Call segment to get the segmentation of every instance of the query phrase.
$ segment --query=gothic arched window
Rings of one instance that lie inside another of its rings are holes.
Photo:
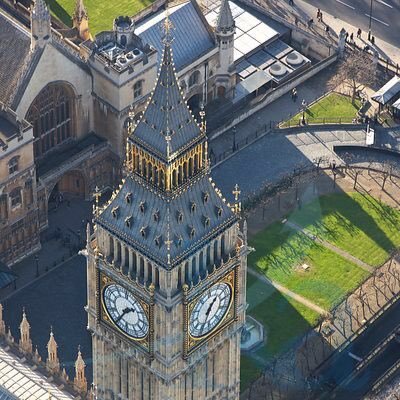
[[[18,171],[19,156],[14,156],[9,160],[8,165],[9,173],[10,175]]]
[[[58,145],[66,141],[73,136],[74,95],[72,91],[68,86],[61,84],[49,84],[40,92],[31,105],[27,113],[26,119],[33,125],[33,131],[35,139],[34,144],[34,149],[35,157],[39,157],[43,156]]]
[[[12,208],[16,207],[22,204],[21,187],[20,189],[19,187],[12,190],[9,195],[10,199],[11,207]]]
[[[191,74],[189,78],[189,82],[188,86],[191,87],[194,85],[199,83],[200,79],[200,72],[197,70]]]

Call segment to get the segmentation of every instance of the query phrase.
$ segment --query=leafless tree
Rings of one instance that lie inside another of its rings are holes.
[[[329,85],[333,90],[340,85],[344,84],[351,94],[353,104],[357,95],[357,94],[363,90],[366,85],[373,85],[376,81],[376,65],[373,63],[369,54],[362,51],[355,50],[347,53],[343,60],[339,62],[336,73],[329,81]]]

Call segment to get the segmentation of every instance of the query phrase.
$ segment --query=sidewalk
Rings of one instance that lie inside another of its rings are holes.
[[[367,32],[362,33],[361,39],[356,38],[356,34],[358,28],[340,19],[335,16],[323,11],[323,22],[318,22],[316,17],[317,7],[307,3],[302,0],[295,0],[294,5],[290,6],[288,1],[284,0],[262,0],[261,4],[272,12],[294,24],[295,18],[298,18],[298,25],[303,29],[316,33],[332,42],[336,43],[341,29],[344,28],[349,34],[354,33],[354,40],[357,46],[363,48],[367,44],[371,47],[371,43],[367,41]],[[400,52],[398,48],[382,40],[378,37],[375,37],[375,45],[372,47],[377,50],[381,57],[390,61],[395,64],[400,64]],[[311,17],[315,21],[312,27],[308,29],[307,22]],[[326,35],[325,28],[327,24],[330,29],[330,34]]]

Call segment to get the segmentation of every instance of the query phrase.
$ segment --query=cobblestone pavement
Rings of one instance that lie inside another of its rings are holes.
[[[22,317],[22,309],[25,308],[28,320],[31,326],[31,337],[34,347],[38,345],[38,351],[44,361],[47,357],[47,350],[46,346],[49,339],[50,327],[52,326],[55,339],[58,345],[58,353],[60,362],[66,369],[69,376],[73,378],[74,364],[77,354],[78,345],[80,345],[87,366],[86,373],[89,383],[91,383],[91,338],[86,328],[87,322],[87,317],[84,307],[87,301],[86,294],[86,259],[82,256],[75,255],[70,259],[32,282],[22,290],[15,293],[2,303],[4,307],[4,318],[6,325],[10,327],[15,340],[20,340],[19,327]]]
[[[318,158],[328,161],[337,160],[338,156],[333,152],[333,146],[343,144],[365,144],[365,131],[361,129],[355,130],[318,130],[308,126],[301,132],[296,133],[286,132],[277,132],[263,137],[248,147],[236,153],[230,158],[214,168],[212,172],[213,179],[227,198],[232,199],[231,193],[235,184],[239,184],[243,199],[267,183],[275,183],[292,172],[296,168],[304,168],[311,167]]]
[[[56,209],[49,212],[49,228],[41,234],[41,241],[42,247],[39,252],[26,258],[12,267],[13,271],[19,276],[16,282],[16,289],[18,290],[38,278],[37,273],[39,271],[39,278],[57,265],[75,255],[82,247],[86,241],[86,223],[88,218],[90,218],[91,203],[80,199],[73,199],[68,202],[65,201]],[[15,287],[11,286],[0,290],[0,299],[3,300],[15,291]]]

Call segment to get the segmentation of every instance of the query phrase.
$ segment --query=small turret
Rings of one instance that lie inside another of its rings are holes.
[[[47,345],[48,353],[48,355],[46,363],[46,367],[49,372],[54,374],[58,374],[60,371],[60,365],[57,353],[57,350],[58,346],[54,338],[54,334],[51,328],[50,334],[50,338]]]
[[[124,47],[125,47],[131,43],[133,39],[135,26],[133,19],[128,16],[120,16],[115,19],[113,25],[113,29],[115,33],[117,43]]]
[[[35,0],[33,6],[31,10],[31,50],[33,51],[36,47],[43,48],[51,39],[51,20],[50,13],[46,4],[44,0]]]
[[[78,35],[82,40],[86,40],[91,39],[91,35],[89,29],[89,20],[87,11],[84,5],[83,0],[76,0],[75,8],[73,13],[72,18],[73,27],[78,30]]]
[[[219,75],[219,79],[217,78],[216,86],[221,86],[225,89],[230,86],[229,83],[230,78],[233,77],[234,48],[235,21],[234,21],[228,0],[222,0],[219,14],[215,31],[216,38],[219,45],[219,66],[216,74]],[[225,90],[219,90],[219,92],[224,94]]]
[[[86,393],[87,391],[87,381],[85,375],[85,363],[83,359],[80,350],[80,346],[78,349],[78,354],[77,359],[75,363],[75,371],[74,386],[75,390],[82,393]]]
[[[32,342],[30,338],[30,325],[26,317],[26,314],[24,309],[23,311],[23,316],[22,320],[20,324],[20,333],[21,337],[19,343],[19,348],[22,353],[27,354],[31,354],[32,352]]]

